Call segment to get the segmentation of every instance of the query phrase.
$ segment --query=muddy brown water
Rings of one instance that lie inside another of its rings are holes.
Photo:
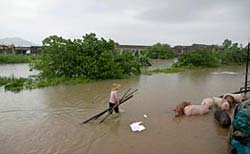
[[[192,71],[182,73],[166,74],[161,73],[149,75],[142,75],[123,80],[109,80],[90,83],[64,86],[65,85],[32,90],[25,90],[18,93],[4,92],[3,88],[0,88],[0,154],[106,154],[164,154],[168,153],[175,154],[222,154],[227,153],[228,144],[228,130],[219,127],[213,117],[213,112],[203,116],[186,117],[174,118],[174,114],[172,110],[177,104],[184,100],[189,100],[198,105],[204,97],[217,96],[227,92],[233,92],[238,90],[244,80],[244,66],[226,66],[224,67]],[[138,88],[139,90],[131,100],[121,106],[121,113],[118,115],[114,114],[101,124],[99,124],[99,120],[90,122],[84,125],[79,125],[82,121],[107,108],[107,103],[110,87],[113,82],[118,82],[122,84],[122,88],[120,93],[124,93],[128,88]],[[132,132],[129,126],[131,122],[141,121],[147,130],[140,132]],[[142,116],[146,114],[148,118]]]

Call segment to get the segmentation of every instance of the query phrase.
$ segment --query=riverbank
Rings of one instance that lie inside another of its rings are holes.
[[[11,64],[26,63],[30,63],[33,59],[37,58],[35,56],[27,55],[23,55],[7,54],[0,54],[0,64]]]
[[[61,84],[65,85],[72,84],[86,83],[91,81],[91,80],[83,78],[69,78],[65,77],[49,78],[41,78],[38,76],[37,76],[26,78],[21,77],[17,78],[13,76],[11,77],[0,77],[0,87],[3,86],[6,91],[18,92],[24,89],[32,89],[45,87],[58,85]]]
[[[240,66],[244,64],[240,64],[232,63],[230,64],[223,64],[216,66],[212,67],[198,66],[186,66],[174,67],[164,68],[152,69],[154,70],[145,71],[145,74],[160,73],[176,73],[188,71],[197,70],[206,69],[213,68],[217,68],[225,66]]]

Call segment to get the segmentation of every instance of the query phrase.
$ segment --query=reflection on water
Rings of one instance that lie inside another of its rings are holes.
[[[6,92],[0,91],[0,154],[50,154],[54,153],[63,154],[92,154],[107,153],[114,154],[141,153],[145,154],[154,153],[162,154],[169,153],[173,154],[186,153],[200,154],[202,152],[211,154],[226,153],[228,137],[228,130],[220,128],[215,121],[212,112],[204,116],[186,117],[174,118],[174,114],[172,110],[178,103],[184,100],[189,100],[196,104],[200,104],[201,100],[206,97],[220,95],[227,92],[237,91],[241,85],[243,80],[244,66],[229,66],[218,68],[192,71],[180,73],[168,74],[154,74],[150,76],[144,75],[123,80],[108,80],[95,82],[86,84],[70,85],[65,86],[63,85],[39,89],[22,91],[16,94],[11,92]],[[135,97],[120,107],[125,111],[117,115],[111,115],[104,123],[100,124],[96,121],[92,121],[84,125],[79,125],[82,121],[99,112],[106,109],[110,87],[113,82],[118,82],[122,84],[122,88],[121,93],[124,93],[128,88],[139,89]],[[143,125],[147,128],[142,132],[136,133],[130,131],[129,124],[136,121],[143,121]],[[235,75],[227,74],[211,74],[214,72],[235,72]],[[148,119],[142,116],[147,113]]]

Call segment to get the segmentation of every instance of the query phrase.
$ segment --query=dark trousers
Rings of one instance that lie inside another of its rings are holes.
[[[109,113],[112,114],[112,108],[117,104],[109,103],[109,104]],[[119,113],[119,107],[117,105],[114,109],[115,112],[118,113]]]

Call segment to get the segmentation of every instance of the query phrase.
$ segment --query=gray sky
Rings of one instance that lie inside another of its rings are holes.
[[[56,0],[0,0],[0,38],[9,37],[20,37],[35,43],[40,44],[45,37],[55,34],[67,38],[79,38],[86,33],[92,32],[96,33],[99,37],[110,38],[121,44],[132,44],[151,45],[158,42],[167,43],[173,46],[178,44],[187,45],[194,43],[217,44],[221,44],[224,39],[228,38],[234,41],[245,44],[250,38],[250,0],[155,0],[153,1],[145,0]]]

